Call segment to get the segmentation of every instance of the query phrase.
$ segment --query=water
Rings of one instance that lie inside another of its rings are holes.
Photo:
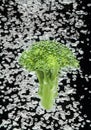
[[[89,69],[86,64],[91,65],[91,58],[88,57],[91,52],[90,39],[89,37],[91,32],[90,31],[88,23],[87,24],[86,19],[89,14],[87,10],[91,7],[91,3],[83,3],[82,1],[70,0],[58,0],[57,2],[54,0],[44,2],[40,0],[25,0],[23,1],[19,0],[11,1],[13,0],[7,2],[3,0],[0,9],[0,48],[1,52],[0,54],[1,58],[0,71],[0,119],[1,117],[0,129],[11,130],[44,130],[46,127],[46,130],[77,130],[86,129],[90,130],[91,122],[88,108],[85,106],[91,107],[91,92],[90,83],[91,75]],[[27,49],[30,44],[35,41],[44,40],[50,40],[55,40],[61,42],[70,48],[80,61],[81,69],[77,71],[75,70],[68,72],[63,72],[59,79],[59,86],[58,90],[59,94],[56,100],[56,103],[51,111],[45,111],[40,105],[40,101],[37,94],[38,88],[38,83],[36,75],[32,72],[30,73],[20,67],[18,63],[18,59],[23,50]]]

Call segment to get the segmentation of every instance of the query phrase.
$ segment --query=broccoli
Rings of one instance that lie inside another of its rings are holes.
[[[29,49],[24,51],[20,57],[19,59],[19,63],[25,68],[29,71],[35,71],[38,78],[39,84],[40,84],[38,92],[38,94],[41,100],[41,104],[46,110],[51,109],[54,103],[56,97],[57,97],[58,79],[59,73],[62,68],[66,68],[73,67],[78,68],[79,66],[79,62],[73,54],[71,50],[64,45],[55,41],[52,41],[48,40],[50,41],[45,41],[35,42]]]

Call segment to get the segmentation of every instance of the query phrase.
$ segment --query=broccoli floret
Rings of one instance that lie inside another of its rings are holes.
[[[75,68],[79,67],[79,63],[75,56],[73,54],[71,50],[64,45],[60,43],[53,41],[42,41],[32,44],[32,45],[28,50],[24,51],[20,57],[19,62],[20,64],[28,70],[31,71],[35,71],[39,81],[39,85],[40,84],[38,93],[40,97],[41,101],[41,105],[47,110],[47,109],[51,109],[54,103],[55,99],[57,96],[58,78],[60,70],[65,67],[75,67]]]

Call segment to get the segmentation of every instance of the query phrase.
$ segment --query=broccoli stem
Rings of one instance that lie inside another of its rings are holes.
[[[55,98],[57,95],[58,80],[58,74],[57,70],[53,72],[52,70],[52,72],[50,71],[47,72],[37,71],[37,74],[40,86],[39,87],[39,92],[38,93],[41,99],[41,105],[46,109],[51,109],[54,103]]]

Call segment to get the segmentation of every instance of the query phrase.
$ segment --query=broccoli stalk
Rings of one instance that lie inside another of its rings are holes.
[[[55,74],[55,72],[51,73],[50,71],[46,73],[47,72],[43,72],[39,71],[38,70],[37,75],[39,81],[40,87],[39,88],[39,92],[38,93],[41,99],[41,103],[43,107],[44,105],[44,108],[49,109],[51,108],[54,102],[54,100],[57,95],[58,80],[58,74],[57,70]]]
[[[58,79],[60,70],[62,70],[62,68],[66,68],[73,67],[77,68],[79,67],[79,63],[75,56],[73,54],[71,50],[64,45],[60,43],[52,41],[41,41],[33,44],[29,49],[29,50],[23,52],[19,60],[19,63],[28,70],[31,71],[35,71],[39,81],[39,85],[40,84],[38,93],[40,97],[41,101],[41,105],[47,110],[47,109],[51,109],[54,103],[56,97],[57,97]]]

